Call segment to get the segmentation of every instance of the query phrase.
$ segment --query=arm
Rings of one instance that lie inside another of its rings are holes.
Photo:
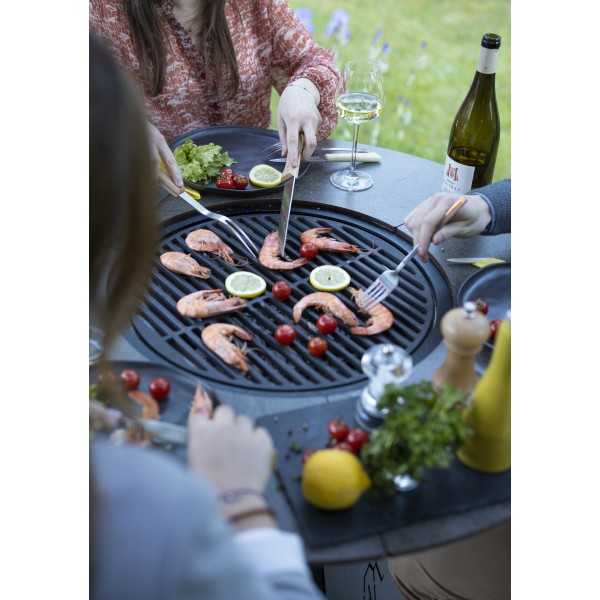
[[[275,69],[274,86],[281,95],[286,85],[297,83],[309,89],[312,82],[319,95],[315,99],[322,119],[317,131],[317,140],[326,139],[335,127],[337,119],[335,104],[338,88],[341,84],[341,76],[335,65],[332,52],[318,46],[312,39],[305,27],[297,18],[285,0],[262,0],[266,4],[271,30],[273,65]],[[281,77],[276,76],[278,71],[282,73]],[[309,80],[308,84],[299,80]]]
[[[490,211],[491,219],[485,230],[482,233],[482,235],[495,235],[505,233],[510,233],[511,229],[511,180],[507,179],[499,182],[488,185],[473,191],[472,193],[481,196],[488,205]]]

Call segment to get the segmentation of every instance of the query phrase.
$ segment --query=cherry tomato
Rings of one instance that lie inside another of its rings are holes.
[[[313,242],[308,242],[301,245],[300,252],[301,256],[309,260],[313,260],[317,256],[318,252],[318,248]]]
[[[235,189],[241,190],[245,189],[248,185],[249,181],[247,177],[241,176],[243,175],[234,174],[233,177],[233,182]]]
[[[305,464],[312,454],[313,454],[317,451],[314,449],[306,449],[303,454],[302,460],[302,464]]]
[[[349,453],[354,453],[354,451],[352,447],[348,442],[344,441],[340,442],[339,442],[333,446],[333,449],[336,449],[351,452]]]
[[[275,338],[279,344],[287,346],[292,344],[296,338],[297,334],[293,327],[289,325],[281,325],[276,328],[275,334]]]
[[[328,424],[328,431],[331,438],[339,442],[346,440],[349,432],[350,431],[348,425],[339,418],[336,418],[331,420]]]
[[[337,328],[337,322],[335,318],[331,315],[327,314],[322,314],[319,318],[316,323],[318,330],[324,335],[333,333]]]
[[[151,395],[155,400],[160,401],[164,400],[169,394],[170,390],[170,383],[166,379],[162,378],[156,378],[150,383],[149,390]]]
[[[327,341],[322,338],[318,337],[314,337],[309,340],[308,346],[308,350],[311,355],[316,357],[320,357],[324,355],[327,351],[328,347]]]
[[[290,286],[287,282],[283,281],[278,281],[273,285],[272,292],[274,297],[278,300],[283,301],[288,299],[292,295],[292,290]]]
[[[346,441],[351,447],[354,452],[358,454],[360,451],[363,445],[369,441],[369,436],[368,432],[358,428],[353,428],[348,434]]]
[[[231,168],[227,167],[223,167],[220,172],[219,176],[224,179],[232,179],[234,175],[233,171]]]
[[[235,189],[235,185],[232,178],[227,178],[219,176],[216,181],[216,186],[221,189]]]
[[[487,314],[489,310],[489,305],[483,299],[479,298],[475,301],[476,306],[476,310],[482,313],[483,315],[487,315]]]
[[[125,369],[121,372],[120,377],[121,381],[125,389],[128,391],[136,390],[139,386],[140,380],[140,376],[135,370],[131,369]]]
[[[490,322],[490,341],[494,341],[498,330],[502,321],[502,320],[499,319],[495,319]]]

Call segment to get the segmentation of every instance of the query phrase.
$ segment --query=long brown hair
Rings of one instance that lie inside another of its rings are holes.
[[[126,12],[147,92],[152,96],[160,95],[164,86],[166,67],[166,53],[163,29],[158,6],[158,0],[125,0]],[[200,48],[206,63],[217,69],[217,76],[213,79],[216,85],[220,80],[223,66],[229,72],[233,85],[232,96],[238,90],[240,81],[236,56],[225,14],[225,0],[203,0],[197,17],[201,30]]]
[[[158,191],[149,149],[143,107],[132,85],[118,68],[109,52],[98,40],[90,36],[90,130],[89,134],[90,220],[90,303],[105,333],[107,345],[128,321],[136,310],[151,273],[158,234],[156,207]]]

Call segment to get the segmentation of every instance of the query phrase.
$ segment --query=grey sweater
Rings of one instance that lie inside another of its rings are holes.
[[[105,442],[95,442],[92,449],[92,470],[95,489],[92,502],[92,540],[91,599],[100,600],[324,600],[313,584],[304,560],[302,543],[297,536],[272,529],[261,529],[235,534],[219,514],[215,494],[209,485],[171,459],[154,451],[127,447],[114,447]]]
[[[487,203],[490,209],[491,215],[491,220],[482,235],[496,235],[506,233],[510,233],[511,229],[511,180],[507,179],[483,187],[472,191],[471,193],[480,195]]]

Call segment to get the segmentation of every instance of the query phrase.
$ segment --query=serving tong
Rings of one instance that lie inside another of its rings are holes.
[[[227,216],[219,214],[209,210],[199,202],[194,199],[187,191],[182,191],[175,185],[167,174],[159,169],[159,179],[164,188],[173,196],[181,198],[194,209],[204,216],[217,221],[228,227],[244,247],[251,257],[255,260],[258,258],[259,250],[247,234],[240,226]]]
[[[417,252],[419,248],[417,243],[412,249],[393,270],[387,270],[382,273],[363,293],[364,302],[362,306],[363,310],[368,310],[388,297],[394,289],[398,286],[400,279],[399,274],[406,265],[414,256]],[[447,224],[454,214],[465,204],[467,200],[464,196],[460,196],[448,209],[445,213],[443,219],[438,228],[438,229]],[[399,227],[404,224],[403,222]]]

